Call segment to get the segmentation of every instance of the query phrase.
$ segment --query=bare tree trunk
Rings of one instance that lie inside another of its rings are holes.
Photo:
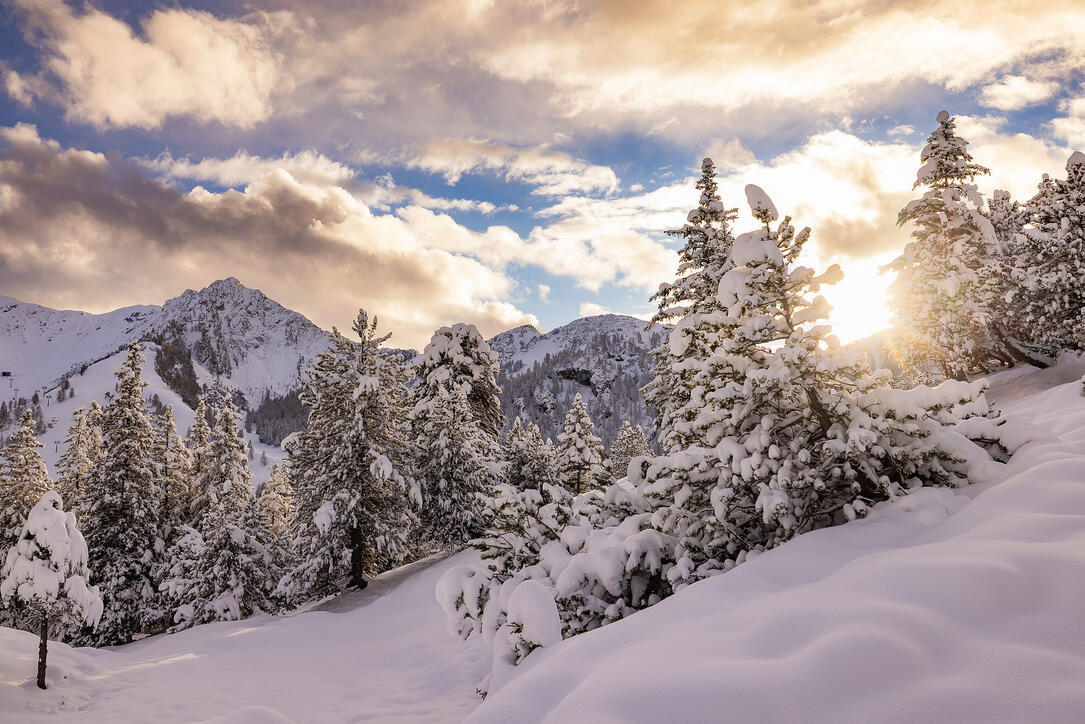
[[[367,583],[364,573],[364,567],[362,537],[360,529],[356,528],[352,528],[350,534],[350,540],[352,549],[351,554],[351,570],[350,581],[360,589],[366,589]]]
[[[49,624],[48,618],[43,611],[41,619],[38,666],[37,673],[37,685],[41,690],[46,690],[46,666],[48,642]]]

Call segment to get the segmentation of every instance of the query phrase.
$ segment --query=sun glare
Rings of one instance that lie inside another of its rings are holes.
[[[886,304],[887,290],[893,278],[892,274],[879,274],[877,269],[889,259],[878,258],[866,260],[854,260],[842,265],[845,277],[837,284],[823,287],[820,292],[833,307],[829,317],[833,332],[845,344],[858,340],[888,328],[890,321],[890,314]]]

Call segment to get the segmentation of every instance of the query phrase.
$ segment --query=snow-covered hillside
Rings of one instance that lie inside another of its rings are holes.
[[[191,352],[200,382],[214,382],[222,387],[240,391],[252,405],[259,404],[266,389],[277,395],[296,388],[299,371],[307,367],[315,354],[326,347],[326,333],[299,313],[286,309],[257,290],[246,288],[235,278],[217,281],[200,291],[189,290],[159,306],[128,307],[102,314],[56,310],[0,296],[0,370],[11,372],[6,393],[16,390],[24,397],[53,388],[64,375],[77,374],[81,368],[113,354],[132,339],[180,338]]]
[[[501,371],[498,381],[502,391],[502,406],[508,425],[516,415],[539,425],[544,437],[556,437],[577,392],[582,394],[598,434],[607,445],[614,440],[623,419],[638,424],[650,434],[652,422],[639,391],[649,378],[652,364],[648,352],[660,343],[667,330],[656,324],[650,331],[643,320],[621,315],[608,314],[579,319],[544,334],[529,326],[518,327],[495,336],[489,343],[499,356]]]
[[[1010,420],[1035,424],[1034,440],[1016,454],[999,479],[961,490],[925,489],[903,499],[879,505],[868,519],[807,534],[723,575],[698,583],[641,614],[530,654],[508,684],[489,697],[469,722],[730,721],[785,722],[1079,722],[1085,709],[1085,633],[1080,614],[1085,594],[1085,402],[1078,380],[1035,391],[1082,372],[1079,364],[1068,371],[1010,372],[994,381]],[[1025,398],[1014,393],[1020,387],[1034,392]]]
[[[727,573],[693,585],[645,612],[534,652],[483,702],[473,688],[488,670],[488,652],[476,638],[463,643],[450,635],[433,590],[444,571],[475,560],[471,552],[386,573],[363,592],[350,593],[307,612],[209,625],[112,649],[91,650],[51,644],[48,691],[34,688],[35,636],[0,628],[0,722],[66,721],[379,722],[652,722],[664,721],[852,722],[1079,722],[1085,707],[1085,638],[1080,620],[1085,587],[1085,404],[1078,379],[1085,365],[1075,363],[1044,371],[1016,370],[993,377],[992,394],[1016,425],[1032,437],[997,478],[961,490],[929,489],[875,508],[869,518],[802,536]]]
[[[103,406],[106,401],[105,394],[114,391],[115,379],[114,372],[124,361],[126,353],[122,350],[87,367],[82,373],[76,373],[70,380],[75,395],[60,402],[51,396],[42,402],[42,410],[48,427],[45,432],[38,436],[43,445],[41,452],[51,475],[55,475],[57,461],[64,451],[64,443],[75,409],[88,406],[91,400],[96,400]],[[177,426],[183,435],[193,423],[196,415],[160,377],[151,363],[156,353],[156,345],[147,341],[142,346],[143,355],[148,361],[143,368],[143,379],[147,384],[144,394],[146,400],[156,396],[163,404],[172,405]],[[244,437],[252,444],[254,455],[251,464],[254,485],[267,480],[270,465],[283,459],[286,455],[280,448],[263,444],[254,433],[244,432]],[[6,390],[0,387],[0,399],[4,399]],[[267,466],[261,463],[266,458]]]

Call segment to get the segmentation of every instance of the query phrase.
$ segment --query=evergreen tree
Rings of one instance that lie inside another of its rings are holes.
[[[913,224],[913,241],[907,245],[903,254],[890,265],[898,274],[891,288],[895,330],[902,363],[911,370],[919,370],[927,362],[938,365],[945,376],[962,380],[970,373],[987,370],[991,358],[1003,354],[987,329],[992,317],[986,277],[994,268],[990,261],[997,256],[997,241],[994,229],[982,210],[983,201],[972,179],[990,171],[974,162],[967,150],[968,143],[956,134],[954,119],[944,110],[938,116],[938,124],[921,154],[922,165],[912,188],[927,187],[921,198],[912,201],[898,214],[898,225]]]
[[[421,424],[419,443],[419,472],[423,487],[421,518],[425,538],[443,548],[454,549],[481,533],[483,501],[492,491],[494,480],[493,462],[490,456],[492,448],[483,432],[476,426],[465,390],[462,386],[439,387],[438,397]]]
[[[166,406],[156,420],[156,453],[162,498],[160,512],[160,521],[165,529],[163,540],[168,540],[172,530],[187,522],[195,494],[193,467],[193,455],[178,432],[174,418],[172,406]]]
[[[422,537],[443,548],[454,548],[481,532],[482,503],[478,496],[488,494],[494,482],[498,451],[496,436],[502,424],[502,415],[495,378],[498,371],[497,358],[472,324],[458,324],[436,330],[416,367],[419,379],[412,392],[411,429],[418,451],[418,473],[422,488]]]
[[[259,498],[267,523],[268,530],[275,536],[289,540],[290,534],[290,523],[294,515],[294,495],[285,465],[271,465],[269,479],[262,489]]]
[[[581,394],[577,392],[573,405],[565,419],[564,430],[559,436],[559,467],[562,484],[575,495],[601,485],[609,478],[603,465],[603,450],[601,441],[593,432],[593,426]]]
[[[276,594],[295,603],[344,591],[350,585],[365,587],[367,575],[373,575],[399,561],[405,553],[408,534],[415,520],[411,507],[422,499],[411,469],[412,452],[404,434],[407,417],[407,371],[400,357],[381,354],[379,347],[390,335],[379,336],[363,309],[353,327],[362,343],[354,344],[333,329],[329,349],[319,354],[302,385],[301,400],[310,410],[307,428],[287,442],[296,508],[293,527],[296,535],[295,550],[299,562],[280,582]]]
[[[271,584],[267,591],[273,592],[278,582],[287,571],[293,568],[295,563],[291,546],[292,538],[290,525],[294,515],[294,495],[285,465],[272,465],[270,478],[261,491],[258,500],[263,525],[266,532],[265,542],[269,564]]]
[[[207,406],[205,397],[201,395],[198,399],[194,422],[187,432],[186,437],[186,444],[192,455],[192,474],[194,478],[200,476],[206,465],[204,459],[207,455],[207,448],[211,435],[210,415]]]
[[[650,450],[644,433],[639,426],[632,425],[629,421],[625,420],[622,424],[617,437],[609,450],[608,457],[609,468],[613,477],[622,478],[627,476],[628,465],[633,458],[650,455]]]
[[[101,616],[103,604],[97,588],[88,586],[88,550],[73,513],[65,513],[59,493],[50,490],[45,492],[29,513],[20,533],[17,545],[8,551],[0,578],[0,600],[7,606],[15,606],[27,613],[40,634],[37,686],[46,690],[47,645],[51,629],[79,623],[94,627]]]
[[[35,434],[35,420],[30,409],[24,409],[20,417],[20,427],[11,435],[7,445],[0,450],[0,557],[6,557],[8,551],[15,546],[21,535],[29,512],[46,491],[53,487],[45,463],[38,451],[42,446]]]
[[[172,597],[183,600],[175,615],[176,629],[217,620],[238,620],[260,610],[269,610],[269,562],[266,544],[266,528],[262,512],[251,491],[251,472],[248,464],[246,447],[231,400],[226,397],[207,445],[206,466],[202,472],[199,487],[207,492],[207,508],[197,527],[204,545],[198,547],[197,565],[181,565],[186,583],[166,585]],[[192,541],[184,541],[180,547],[189,547]]]
[[[65,451],[58,460],[56,488],[67,503],[67,508],[76,515],[77,521],[81,518],[85,502],[84,496],[86,484],[95,466],[101,460],[102,454],[101,431],[98,424],[101,412],[96,402],[92,402],[92,410],[80,407],[73,414],[73,420],[64,444]]]
[[[705,158],[702,163],[702,175],[696,186],[701,192],[698,206],[690,211],[685,226],[665,232],[684,240],[674,283],[663,283],[651,299],[659,305],[652,323],[667,323],[678,319],[670,334],[670,342],[655,350],[654,379],[642,390],[646,404],[655,411],[655,420],[661,446],[668,451],[680,449],[693,442],[684,426],[706,395],[714,388],[712,380],[698,376],[703,361],[719,343],[719,326],[716,320],[720,311],[716,293],[721,278],[730,267],[730,253],[733,240],[731,225],[737,217],[737,209],[725,207],[718,193],[713,160]]]
[[[970,403],[977,390],[965,383],[948,383],[937,392],[924,388],[914,393],[888,389],[889,372],[872,373],[862,356],[842,350],[823,320],[829,309],[824,297],[811,295],[842,277],[835,265],[821,276],[795,263],[809,237],[809,228],[796,232],[789,217],[773,229],[777,214],[772,202],[758,187],[747,186],[747,197],[762,228],[735,239],[732,268],[719,282],[724,340],[709,357],[707,374],[719,379],[718,393],[707,400],[694,421],[700,444],[653,460],[638,483],[657,509],[652,521],[659,531],[677,541],[669,581],[673,586],[741,562],[749,551],[770,549],[800,533],[863,515],[872,503],[901,494],[918,485],[955,484],[964,478],[953,469],[954,455],[939,447],[935,434],[942,429],[938,416],[950,408]]]
[[[504,423],[496,378],[499,371],[497,354],[492,350],[474,325],[461,323],[438,329],[433,335],[423,352],[421,360],[417,363],[416,372],[419,381],[414,390],[412,420],[423,416],[453,386],[462,387],[467,397],[472,417],[476,425],[491,441],[495,442]]]
[[[152,568],[156,549],[161,550],[160,529],[158,513],[161,496],[152,455],[154,448],[154,430],[142,399],[141,365],[143,360],[138,342],[128,344],[126,361],[116,372],[116,391],[108,395],[101,422],[103,456],[87,481],[84,512],[84,527],[93,567],[92,582],[99,587],[104,601],[104,612],[96,632],[84,632],[79,640],[100,645],[125,644],[145,628],[155,589]]]
[[[1055,179],[1045,176],[1037,194],[1028,203],[1025,210],[1030,225],[1025,229],[1014,266],[1014,293],[1011,306],[1017,328],[1035,350],[1052,358],[1064,350],[1085,350],[1085,290],[1081,281],[1085,276],[1085,154],[1075,151],[1066,163],[1067,179]]]

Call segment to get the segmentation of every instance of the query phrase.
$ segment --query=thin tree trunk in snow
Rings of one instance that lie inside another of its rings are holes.
[[[41,619],[38,666],[37,675],[37,685],[42,691],[46,689],[46,666],[48,639],[49,625],[48,617],[43,613]]]

